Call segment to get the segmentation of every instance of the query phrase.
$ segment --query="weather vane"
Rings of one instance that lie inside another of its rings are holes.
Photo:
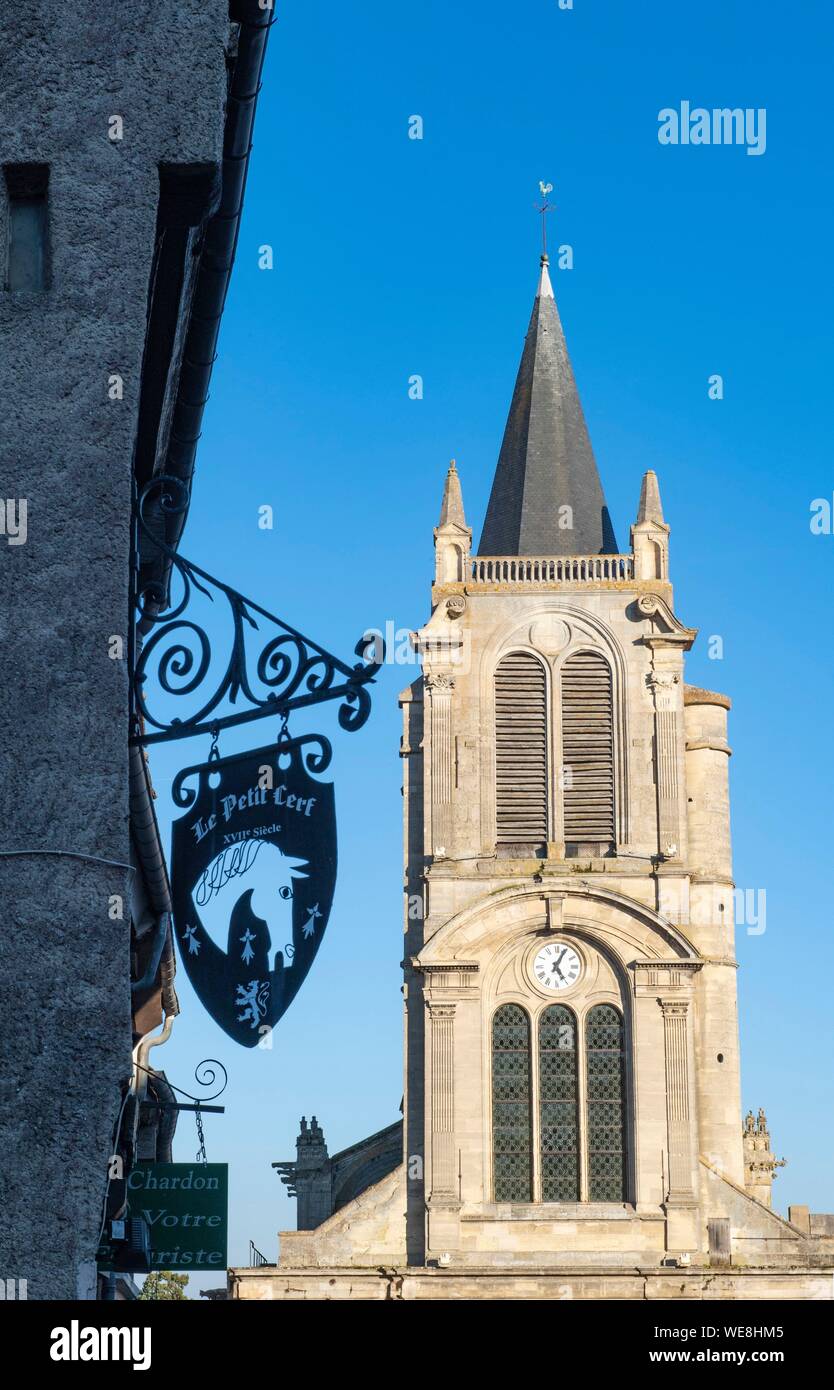
[[[547,259],[546,218],[548,212],[555,210],[555,205],[548,202],[548,196],[553,190],[553,184],[540,181],[539,186],[543,201],[540,206],[536,204],[536,210],[540,213],[542,221],[542,254],[544,259]]]

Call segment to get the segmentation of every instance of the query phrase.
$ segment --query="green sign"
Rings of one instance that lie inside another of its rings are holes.
[[[150,1233],[151,1270],[225,1270],[227,1265],[228,1201],[228,1164],[173,1163],[136,1165],[127,1177],[128,1217],[145,1219]]]

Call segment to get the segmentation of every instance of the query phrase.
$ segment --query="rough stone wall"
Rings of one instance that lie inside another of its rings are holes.
[[[4,5],[0,38],[0,150],[3,163],[48,163],[51,284],[43,293],[0,293],[0,497],[27,500],[27,543],[11,547],[0,534],[4,676],[0,691],[0,849],[66,850],[126,863],[130,859],[127,756],[127,662],[109,657],[110,636],[127,637],[131,475],[161,162],[219,161],[222,145],[229,12],[223,0],[137,0],[117,6],[44,0],[22,6]],[[130,1070],[129,922],[108,917],[110,895],[128,896],[128,875],[122,867],[39,855],[0,859],[2,968],[2,1238],[0,1275],[28,1279],[29,1298],[92,1297],[104,1178],[119,1101],[119,1082]],[[124,399],[107,399],[110,373],[123,376]],[[0,179],[0,248],[6,246],[6,196]],[[123,117],[124,139],[108,139],[110,116]]]

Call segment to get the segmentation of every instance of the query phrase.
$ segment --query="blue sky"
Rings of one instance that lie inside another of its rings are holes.
[[[574,269],[552,277],[620,546],[626,549],[644,469],[657,469],[668,522],[677,614],[702,633],[689,659],[688,679],[730,695],[736,882],[766,894],[766,932],[738,937],[744,1107],[766,1107],[777,1151],[790,1159],[776,1182],[775,1199],[832,1211],[830,803],[832,782],[831,536],[810,534],[810,502],[834,492],[830,406],[832,201],[830,139],[820,94],[829,87],[832,15],[820,5],[707,0],[697,6],[579,0],[566,12],[553,1],[349,5],[283,3],[270,42],[237,258],[204,427],[183,552],[347,659],[365,627],[416,628],[428,615],[433,533],[447,461],[456,457],[477,541],[536,283],[539,227],[533,208],[540,179],[554,183],[550,242],[574,247]],[[231,1262],[248,1263],[248,1239],[274,1260],[277,1229],[294,1225],[294,1211],[269,1164],[292,1156],[299,1115],[319,1115],[332,1152],[397,1118],[401,1092],[401,809],[397,694],[417,668],[391,664],[377,681],[371,722],[357,735],[339,731],[333,707],[293,724],[333,735],[341,869],[328,935],[301,995],[277,1030],[273,1052],[244,1053],[212,1023],[178,973],[183,1012],[163,1056],[169,1078],[187,1090],[199,1059],[218,1056],[230,1069],[226,1117],[206,1119],[209,1159],[232,1164]],[[767,108],[767,153],[751,158],[742,147],[661,147],[657,112],[681,104]],[[160,818],[167,837],[172,773],[208,752],[205,739],[153,752]],[[269,723],[226,736],[223,752],[275,737]],[[174,1157],[188,1161],[196,1150],[191,1116],[181,1116]],[[274,506],[274,530],[258,529],[258,507]],[[724,400],[708,399],[708,377],[723,375]],[[424,139],[408,139],[409,116],[423,116]],[[708,636],[723,637],[723,660],[708,659]],[[258,269],[258,248],[273,247],[274,269]],[[424,377],[423,400],[408,399],[411,375]]]

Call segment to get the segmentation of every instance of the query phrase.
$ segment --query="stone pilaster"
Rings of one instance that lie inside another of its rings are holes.
[[[661,1000],[660,1005],[663,1012],[668,1134],[668,1188],[670,1197],[688,1197],[692,1195],[692,1153],[689,1090],[688,1023],[689,1003],[682,1000],[669,1001]]]
[[[455,1152],[454,1035],[455,1003],[430,1003],[428,1007],[430,1023],[431,1079],[431,1198],[457,1199],[457,1187]]]
[[[668,1163],[666,1207],[667,1211],[667,1247],[671,1250],[693,1250],[698,1242],[695,1228],[696,1198],[693,1183],[694,1152],[693,1145],[693,1118],[691,1104],[691,1040],[689,1036],[689,1001],[681,999],[660,999],[659,1003],[663,1014],[667,1120],[667,1147]]]
[[[649,677],[655,703],[655,740],[657,783],[659,850],[667,855],[674,844],[676,850],[669,857],[678,858],[681,852],[681,835],[679,758],[680,732],[679,724],[680,678],[676,671],[654,668]]]
[[[442,857],[449,853],[452,828],[453,765],[452,698],[454,677],[443,674],[428,674],[425,679],[425,686],[429,693],[431,764],[431,826],[430,847],[433,856]]]

